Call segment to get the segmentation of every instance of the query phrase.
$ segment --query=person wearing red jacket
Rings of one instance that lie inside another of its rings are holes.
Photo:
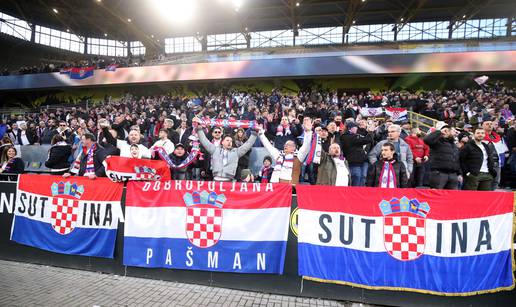
[[[423,181],[425,174],[425,164],[429,158],[429,146],[425,144],[422,138],[422,134],[419,128],[411,128],[411,134],[405,138],[405,141],[409,146],[413,154],[414,164],[413,172],[411,178],[410,187],[420,187],[423,185]]]

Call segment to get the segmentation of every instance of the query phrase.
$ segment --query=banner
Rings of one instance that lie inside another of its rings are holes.
[[[94,74],[95,67],[93,66],[89,67],[81,68],[76,67],[72,68],[69,73],[70,79],[78,79],[80,80],[88,78],[93,76]]]
[[[387,115],[395,122],[399,122],[407,120],[408,116],[408,114],[407,109],[403,108],[399,108],[387,107],[385,109],[386,116]]]
[[[133,158],[122,157],[118,156],[108,156],[103,162],[107,177],[116,182],[131,180],[171,180],[169,167],[165,161]]]
[[[339,283],[371,289],[402,290],[444,295],[469,295],[513,289],[514,285],[512,262],[513,208],[514,194],[505,192],[479,192],[467,191],[333,187],[298,185],[299,218],[298,222],[299,234],[298,242],[299,274],[306,279],[324,282]]]
[[[120,204],[122,193],[122,185],[113,183],[106,178],[99,178],[92,180],[82,177],[70,177],[65,179],[59,176],[33,175],[20,175],[17,187],[13,224],[11,232],[11,240],[30,246],[58,253],[100,257],[113,258],[114,248],[118,224],[118,220],[122,215]]]
[[[360,109],[360,114],[364,117],[374,117],[378,116],[383,115],[383,108],[379,107],[375,108],[372,108],[364,107]]]
[[[128,266],[151,267],[241,273],[261,273],[282,274],[286,249],[291,198],[291,186],[284,184],[241,183],[233,182],[156,181],[154,182],[128,182],[127,189],[123,263]]]

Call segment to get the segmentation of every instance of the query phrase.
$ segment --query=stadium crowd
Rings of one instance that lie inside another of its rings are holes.
[[[65,176],[84,175],[93,178],[106,175],[102,161],[109,155],[119,155],[125,157],[161,159],[154,149],[163,148],[173,164],[179,164],[186,160],[198,140],[202,152],[195,161],[184,168],[171,168],[172,178],[197,180],[279,182],[315,184],[387,187],[425,187],[445,189],[492,190],[509,186],[512,177],[516,175],[516,98],[514,90],[498,83],[479,89],[471,89],[412,93],[392,91],[375,94],[371,93],[353,94],[317,91],[301,92],[297,95],[284,95],[275,90],[268,94],[231,92],[220,94],[210,94],[194,98],[182,98],[165,95],[138,97],[128,94],[119,99],[107,98],[102,104],[88,109],[76,107],[9,117],[4,120],[0,173],[23,173],[23,161],[17,156],[13,145],[50,144],[49,156],[45,164],[48,168]],[[427,131],[411,125],[406,118],[390,118],[385,116],[365,117],[361,109],[383,107],[404,108],[439,121]],[[264,146],[268,153],[259,172],[253,174],[249,169],[250,148]],[[235,120],[240,123],[257,122],[246,129],[225,125],[203,125],[203,118]]]

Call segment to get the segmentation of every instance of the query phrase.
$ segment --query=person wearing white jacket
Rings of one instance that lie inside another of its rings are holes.
[[[304,134],[303,143],[296,155],[296,144],[292,141],[288,141],[285,143],[282,151],[275,148],[266,137],[263,129],[260,130],[259,135],[260,140],[275,162],[274,168],[270,182],[273,183],[290,183],[294,185],[298,183],[302,164],[309,152],[310,148],[310,144],[312,137],[312,122],[310,118],[305,118],[303,122]]]

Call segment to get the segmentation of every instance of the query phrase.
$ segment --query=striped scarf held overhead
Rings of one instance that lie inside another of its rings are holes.
[[[223,119],[209,118],[205,117],[207,118],[200,118],[201,123],[201,126],[206,127],[221,127],[238,128],[249,129],[247,128],[253,129],[257,127],[257,122],[253,120],[254,121],[248,120],[243,120]]]
[[[379,187],[384,188],[396,188],[397,184],[395,170],[394,172],[393,164],[395,163],[395,159],[391,161],[384,161],[379,179]]]
[[[85,172],[84,172],[83,176],[87,176],[90,174],[95,174],[95,171],[93,155],[97,148],[97,144],[94,143],[86,153],[87,157]],[[81,152],[77,157],[73,163],[72,167],[70,170],[70,172],[76,175],[78,175],[80,171],[81,160],[83,159],[84,151],[84,146]]]
[[[192,149],[188,156],[180,163],[179,164],[175,164],[167,153],[165,149],[162,147],[156,147],[153,152],[153,155],[157,154],[160,158],[168,164],[170,168],[175,169],[180,169],[185,168],[191,164],[196,161],[197,157],[200,153],[199,142],[193,140],[192,145]]]

